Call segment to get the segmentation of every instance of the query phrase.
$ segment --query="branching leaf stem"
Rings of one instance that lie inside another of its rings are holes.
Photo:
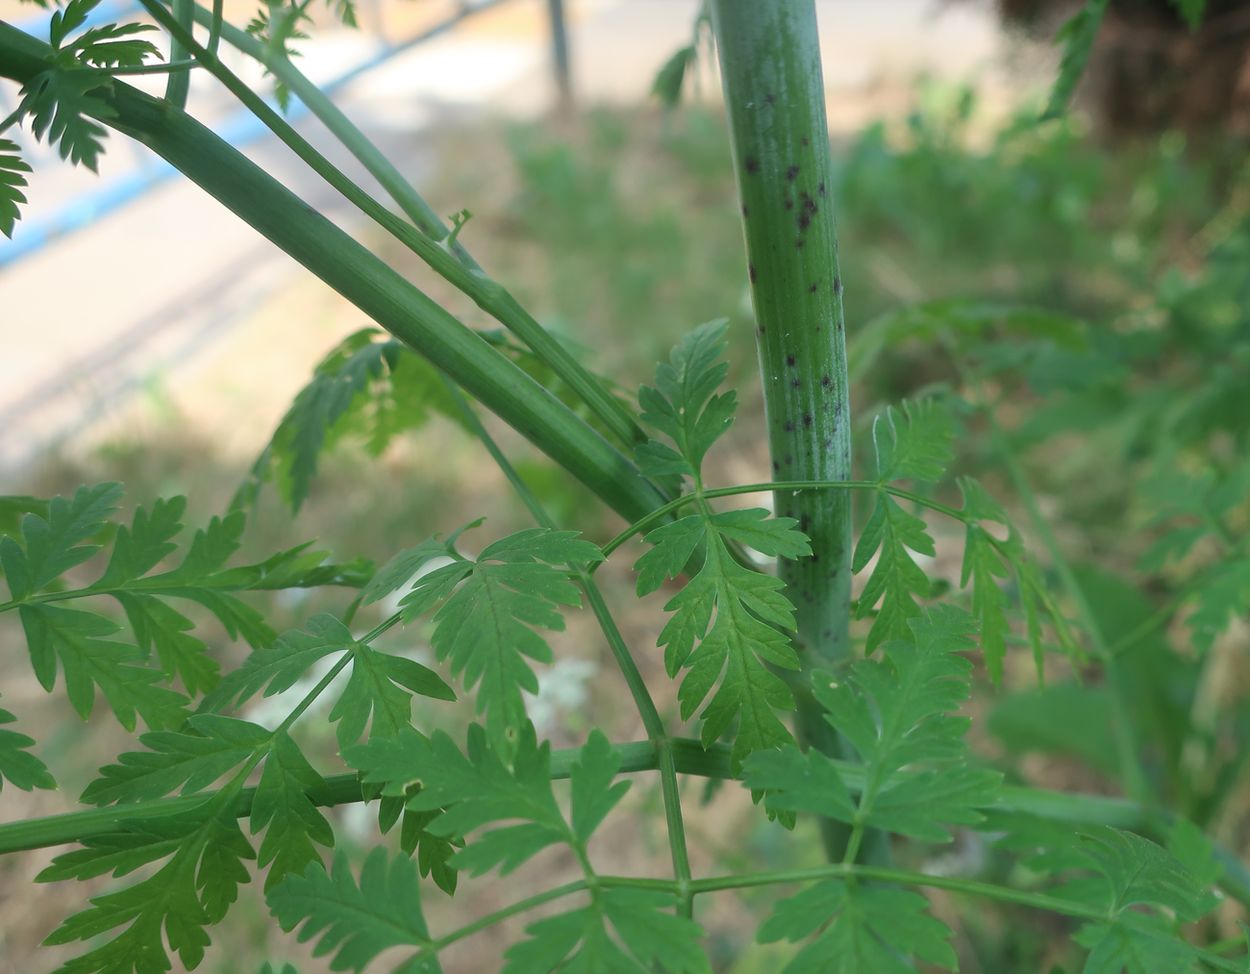
[[[576,393],[622,444],[640,443],[646,438],[627,409],[497,282],[489,279],[455,239],[428,207],[397,171],[385,161],[367,139],[285,58],[265,50],[264,45],[225,24],[221,33],[232,45],[262,62],[298,95],[344,145],[370,170],[413,220],[411,224],[394,215],[321,154],[210,50],[201,47],[157,0],[142,0],[144,7],[171,34],[182,39],[184,46],[250,111],[317,174],[378,225],[515,334]]]
[[[905,870],[848,863],[840,863],[811,868],[734,874],[695,880],[690,883],[690,891],[694,895],[767,886],[803,883],[824,879],[866,880],[903,886],[937,889],[1053,913],[1091,922],[1106,922],[1108,912],[1086,906],[1073,900],[952,876],[940,876]],[[467,938],[509,918],[570,895],[591,889],[586,880],[572,882],[519,901],[457,929],[433,941],[438,949]],[[621,888],[673,893],[676,887],[671,880],[600,875],[595,880],[600,889]],[[1244,971],[1244,966],[1211,950],[1196,950],[1202,961],[1217,970],[1233,972]]]
[[[692,916],[692,899],[687,890],[692,877],[672,741],[641,674],[600,589],[589,571],[574,565],[577,578],[628,687],[649,739],[655,748],[672,862],[677,885],[680,912],[687,917]],[[483,425],[459,388],[443,376],[450,396],[462,413],[465,424],[478,438],[539,525],[554,530],[556,525]]]

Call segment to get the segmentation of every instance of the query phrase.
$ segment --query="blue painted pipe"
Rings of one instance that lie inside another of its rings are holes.
[[[101,188],[76,196],[46,218],[19,221],[12,240],[0,243],[0,269],[7,268],[56,241],[125,206],[177,175],[177,171],[163,160],[153,157],[148,165]],[[445,32],[467,17],[501,4],[507,0],[483,0],[479,3],[467,5],[447,20],[398,44],[382,46],[377,53],[365,59],[320,87],[328,96],[402,53]],[[248,110],[240,110],[216,131],[216,135],[237,149],[270,134],[268,128]],[[111,22],[140,8],[134,3],[117,4],[100,22]],[[294,96],[285,115],[293,123],[309,114],[307,107]],[[46,19],[38,22],[38,34],[46,29]],[[278,108],[275,98],[267,98],[270,107]],[[105,8],[103,3],[93,14]]]

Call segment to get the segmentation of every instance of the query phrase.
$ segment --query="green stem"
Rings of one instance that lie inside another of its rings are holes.
[[[789,480],[848,480],[851,473],[850,409],[841,285],[831,194],[833,180],[814,0],[775,2],[711,1],[710,12],[718,49],[742,211],[773,471]],[[810,691],[810,672],[850,657],[851,503],[847,494],[776,489],[775,510],[796,520],[811,540],[812,557],[780,561],[779,573],[796,608],[796,646],[803,667],[790,681],[797,699],[796,728],[801,742],[832,755],[845,751]],[[830,859],[841,859],[847,838],[844,826],[825,819],[821,829]]]
[[[503,921],[547,903],[580,892],[586,891],[589,887],[587,880],[581,879],[562,885],[527,898],[488,914],[433,941],[429,949],[437,953],[450,945],[489,928]]]
[[[225,26],[224,17],[224,0],[212,0],[212,7],[208,17],[209,35],[206,49],[215,57],[218,52],[223,31]],[[202,9],[197,4],[193,4],[193,16],[199,20]]]
[[[628,521],[639,518],[666,500],[621,453],[522,370],[417,288],[262,170],[193,119],[119,81],[96,92],[98,102],[114,115],[100,120],[149,147],[406,344],[423,356],[585,485]],[[0,75],[23,84],[43,70],[50,48],[8,24],[0,23]]]
[[[772,885],[802,883],[831,878],[857,878],[908,886],[941,889],[1024,906],[1093,921],[1105,921],[1107,916],[1104,910],[1084,906],[1071,900],[953,876],[940,876],[906,870],[849,863],[840,863],[811,868],[769,871],[709,878],[695,881],[696,893],[704,893]],[[610,877],[602,877],[605,884],[612,882]]]
[[[436,241],[448,237],[448,229],[435,211],[390,161],[338,107],[286,57],[245,31],[223,22],[217,24],[218,0],[211,11],[197,4],[194,9],[195,19],[202,24],[206,23],[233,47],[261,64],[298,99],[352,154],[378,182],[419,230]],[[458,258],[475,270],[479,266],[462,246],[456,245],[451,248]],[[210,45],[210,53],[216,53]]]
[[[696,895],[766,886],[799,884],[834,878],[870,880],[902,886],[939,889],[962,895],[1025,907],[1096,923],[1106,923],[1109,918],[1106,911],[1084,906],[1072,900],[953,876],[942,876],[891,868],[839,863],[816,868],[784,870],[728,875],[696,880],[690,885]],[[585,880],[578,880],[522,900],[485,916],[434,941],[433,946],[436,950],[480,932],[500,922],[550,902],[589,889]],[[673,882],[643,877],[599,876],[596,883],[602,888],[618,888],[668,892],[673,890]],[[1196,948],[1203,962],[1219,970],[1234,972],[1244,971],[1244,966],[1222,957],[1217,950]]]
[[[599,588],[588,571],[576,567],[576,574],[598,623],[627,685],[651,743],[655,746],[674,874],[680,888],[684,889],[692,879],[675,762],[668,733],[643,678]],[[538,524],[553,530],[556,525],[473,411],[461,392],[448,380],[443,380],[464,421],[485,447]],[[685,916],[692,916],[692,900],[687,892],[679,897],[679,908]]]
[[[788,491],[845,490],[877,490],[912,502],[965,523],[969,520],[964,512],[911,491],[875,481],[837,480],[786,480],[718,488],[705,488],[673,498],[633,523],[601,548],[607,557],[631,538],[646,531],[653,525],[664,521],[671,513],[699,500],[766,492],[776,489]]]
[[[37,593],[0,603],[0,614],[27,604],[45,604],[97,597],[111,597],[118,598],[128,595],[157,595],[168,598],[196,598],[198,593],[206,589],[216,592],[234,592],[263,591],[265,587],[242,581],[213,584],[197,583],[194,587],[180,580],[170,584],[164,574],[136,579],[130,584],[117,587],[88,587],[68,590]],[[341,586],[356,589],[365,583],[345,574],[318,583],[317,587]]]
[[[175,64],[187,60],[189,51],[182,32],[189,35],[193,24],[192,14],[193,0],[172,0],[173,19],[183,31],[176,33],[171,32],[169,64]],[[180,72],[171,73],[168,79],[164,98],[169,105],[180,110],[185,108],[189,92],[190,80],[189,72]]]
[[[288,731],[317,699],[334,681],[354,658],[352,652],[345,652],[343,656],[338,660],[334,664],[318,682],[302,699],[273,732],[274,736]]]
[[[0,855],[72,843],[113,833],[129,822],[139,823],[169,816],[193,814],[195,809],[210,801],[218,792],[206,792],[193,795],[160,799],[119,806],[83,810],[0,825]],[[731,778],[728,746],[716,745],[705,751],[698,740],[673,738],[670,742],[676,768],[681,773],[716,779]],[[327,777],[322,784],[307,793],[317,806],[330,807],[364,801],[359,776],[353,772]],[[652,740],[613,745],[622,774],[656,770],[659,763],[657,748]],[[581,748],[553,750],[551,768],[552,779],[565,779],[581,754]],[[235,810],[241,818],[249,814],[256,789],[244,789]]]
[[[194,59],[183,59],[178,61],[161,64],[152,64],[109,68],[109,74],[114,77],[135,76],[152,76],[164,74],[188,73],[199,65]],[[95,70],[93,67],[85,70]]]
[[[227,794],[233,789],[242,790],[243,783],[269,751],[273,740],[279,735],[287,733],[354,659],[354,653],[348,650],[339,658],[321,678],[301,699],[276,728],[272,731],[268,742],[257,749],[234,775],[232,781],[218,794]],[[398,612],[393,614],[360,639],[357,643],[370,643],[402,621],[403,614]]]
[[[395,167],[335,105],[286,58],[237,28],[224,24],[222,34],[231,45],[260,62],[292,91],[379,183],[414,224],[416,229],[391,214],[334,166],[209,51],[200,52],[209,70],[251,111],[319,175],[424,262],[522,340],[578,396],[613,435],[627,445],[647,439],[630,411],[500,284],[488,277],[459,241],[450,238],[448,230],[429,205]],[[195,14],[202,22],[211,14],[197,5]]]
[[[692,898],[687,888],[692,876],[677,771],[677,763],[673,745],[643,678],[611,614],[600,590],[589,573],[583,570],[578,573],[587,599],[629,688],[651,743],[655,746],[672,866],[679,890],[679,912],[686,916],[692,916]]]
[[[809,0],[787,3],[743,3],[738,0],[714,0],[711,6],[729,114],[734,160],[743,211],[747,254],[774,471],[789,480],[844,480],[850,477],[850,413],[846,374],[844,329],[835,230],[829,190],[833,185],[814,6]],[[812,603],[800,598],[800,643],[806,653],[828,663],[848,654],[850,505],[844,498],[777,489],[777,512],[798,518],[819,557],[782,564],[782,574],[796,592],[818,590],[828,593]]]
[[[210,805],[221,794],[220,790],[104,808],[95,808],[0,825],[0,855],[98,839],[132,824],[175,816],[191,816]],[[1022,814],[1078,826],[1103,825],[1164,836],[1177,820],[1166,813],[1147,810],[1127,799],[1004,785],[992,810],[1004,813]],[[730,748],[718,743],[705,750],[697,739],[669,738],[668,745],[676,772],[716,780],[736,780],[731,771]],[[359,775],[353,773],[330,776],[306,794],[319,807],[331,807],[364,801]],[[1218,885],[1233,899],[1250,907],[1250,871],[1235,854],[1213,842],[1213,849],[1224,870]],[[661,751],[652,740],[614,744],[612,748],[623,775],[656,770],[661,766]],[[581,756],[581,748],[554,749],[550,766],[552,780],[566,779]],[[865,784],[862,766],[835,761],[836,769],[853,795],[862,794]],[[238,817],[249,816],[256,789],[242,789],[233,808]]]

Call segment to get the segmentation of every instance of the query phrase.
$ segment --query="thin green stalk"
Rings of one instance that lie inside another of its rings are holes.
[[[1071,900],[953,876],[942,876],[899,869],[850,863],[839,863],[814,868],[780,870],[716,877],[695,881],[696,893],[705,893],[764,886],[802,883],[831,878],[859,878],[905,886],[935,888],[1005,902],[1092,921],[1106,921],[1108,917],[1105,911],[1085,906]],[[604,877],[604,882],[611,882],[611,877]]]
[[[159,575],[134,580],[124,586],[114,587],[101,587],[89,586],[82,588],[29,594],[19,598],[0,603],[0,614],[24,605],[35,604],[49,604],[86,598],[101,597],[123,597],[128,594],[137,595],[158,595],[178,597],[195,590],[182,582],[171,582]],[[213,587],[215,591],[224,592],[249,591],[245,583],[239,582],[234,584],[228,583]],[[326,582],[326,586],[340,585],[354,588],[359,586],[350,579],[339,578]]]
[[[775,2],[711,1],[710,13],[717,44],[742,211],[773,471],[788,480],[849,480],[851,473],[850,409],[842,300],[831,192],[833,181],[814,0]],[[802,743],[833,755],[844,750],[810,691],[810,673],[850,657],[851,506],[848,494],[777,489],[774,496],[777,514],[796,518],[811,541],[812,557],[780,561],[779,573],[796,608],[796,644],[802,667],[790,680],[797,700],[796,730]],[[826,820],[821,827],[829,857],[840,860],[847,840],[845,826]]]
[[[961,511],[909,490],[873,481],[837,480],[788,480],[748,484],[719,488],[705,488],[673,498],[630,525],[601,548],[607,557],[632,537],[645,532],[652,526],[663,521],[677,510],[698,500],[766,492],[776,489],[788,491],[849,490],[875,490],[909,501],[962,522],[968,521],[966,515]]]
[[[0,855],[98,839],[126,826],[164,818],[192,816],[209,806],[222,792],[210,791],[188,796],[165,798],[119,806],[89,809],[0,825]],[[1174,816],[1146,809],[1128,799],[1004,785],[993,810],[1028,815],[1077,826],[1102,825],[1165,836],[1176,820]],[[696,739],[670,738],[667,744],[677,773],[717,780],[736,780],[731,770],[729,747],[718,743],[707,749]],[[320,808],[365,802],[359,776],[352,772],[328,777],[307,795]],[[1218,884],[1229,897],[1250,908],[1250,869],[1232,852],[1213,841],[1212,848],[1224,870]],[[646,740],[611,745],[623,775],[660,769],[662,757],[654,741]],[[567,779],[582,753],[580,748],[552,750],[550,769],[552,780]],[[865,784],[862,767],[845,762],[834,762],[851,795],[862,794]],[[241,789],[232,811],[240,818],[250,815],[256,789]]]
[[[433,941],[430,948],[437,953],[454,943],[487,929],[514,916],[531,910],[557,899],[588,890],[590,884],[584,879],[570,882],[524,899],[488,914]]]
[[[259,747],[233,775],[229,783],[217,795],[226,795],[233,791],[242,792],[242,787],[251,773],[268,753],[273,741],[280,735],[287,733],[348,666],[354,659],[354,653],[346,651],[302,698],[271,733],[268,742]],[[361,644],[371,642],[399,623],[403,617],[401,611],[393,614],[360,639]]]
[[[215,28],[220,38],[239,51],[263,65],[269,73],[289,90],[362,164],[421,232],[437,241],[447,237],[449,231],[438,215],[392,163],[336,105],[287,58],[252,35],[230,24],[222,22]],[[217,3],[211,11],[196,3],[192,12],[198,23],[210,25],[210,38],[216,22]],[[451,248],[460,259],[476,269],[476,263],[461,246]],[[209,44],[210,53],[216,53]]]
[[[640,517],[666,500],[624,455],[518,367],[409,282],[249,160],[189,116],[119,81],[96,92],[94,100],[113,113],[100,121],[146,145],[451,378],[570,473],[629,521]],[[0,23],[0,75],[23,84],[45,69],[49,46],[6,24]]]
[[[94,808],[0,825],[0,855],[56,846],[110,834],[128,822],[139,822],[192,813],[217,795],[215,791],[186,796],[161,799],[105,808]],[[731,778],[728,746],[718,744],[705,751],[696,739],[672,739],[670,743],[676,768],[680,773],[718,779]],[[309,791],[309,797],[317,806],[330,807],[364,801],[359,776],[353,772],[327,777],[323,784]],[[613,750],[621,765],[621,774],[655,770],[659,763],[657,748],[651,740],[613,745]],[[553,750],[551,764],[552,779],[568,778],[572,765],[580,758],[581,748]],[[244,789],[234,809],[240,818],[250,814],[255,789]]]
[[[164,97],[168,104],[178,109],[184,109],[189,95],[190,77],[189,72],[175,72],[168,79]],[[193,0],[172,0],[173,17],[179,26],[189,34],[193,24],[192,14]],[[168,63],[173,64],[187,60],[189,51],[183,38],[177,34],[171,33]]]
[[[599,588],[588,571],[577,567],[576,574],[590,606],[626,683],[650,740],[655,745],[673,869],[680,889],[685,890],[692,877],[674,756],[669,735],[644,680]],[[557,526],[499,447],[454,384],[443,378],[449,393],[469,428],[479,439],[531,513],[537,523],[552,530]],[[686,891],[679,896],[679,910],[686,916],[692,916],[692,898]]]
[[[160,64],[150,64],[131,66],[122,66],[109,69],[109,74],[115,77],[136,76],[153,76],[165,74],[188,73],[199,65],[194,59],[183,59],[178,61]]]
[[[208,67],[236,97],[324,179],[440,275],[516,335],[580,397],[595,416],[625,445],[646,441],[632,413],[500,284],[487,276],[457,238],[453,239],[435,212],[387,158],[290,60],[239,29],[223,24],[222,34],[229,44],[260,62],[296,95],[389,194],[419,232],[387,211],[319,153],[244,83],[216,59],[211,50],[202,53]],[[202,23],[212,14],[197,5],[195,15]]]
[[[288,731],[317,699],[346,668],[353,658],[353,653],[345,652],[341,658],[336,661],[317,683],[301,700],[274,731],[274,736]]]
[[[211,10],[208,17],[209,36],[206,47],[213,56],[217,56],[224,27],[224,0],[213,0]],[[193,15],[197,20],[202,9],[193,3]]]
[[[123,823],[183,814],[210,799],[216,791],[189,796],[159,799],[122,806],[84,810],[0,825],[0,854],[53,846],[107,834]],[[1162,824],[1128,799],[1078,794],[1004,785],[995,810],[1020,813],[1076,824],[1096,824],[1139,830]],[[719,780],[735,780],[730,767],[730,748],[718,743],[705,750],[697,739],[669,738],[670,748],[678,773]],[[309,791],[309,798],[318,806],[329,807],[363,801],[358,774],[348,773],[327,777],[322,785]],[[661,758],[654,740],[613,744],[623,774],[657,770]],[[553,780],[566,779],[581,753],[581,748],[553,750],[550,769]],[[838,761],[835,766],[852,794],[861,794],[865,783],[861,766]],[[236,810],[241,817],[249,814],[253,791],[243,792]]]
[[[693,907],[688,885],[692,877],[686,832],[682,810],[677,763],[673,740],[669,736],[652,698],[600,590],[588,572],[581,570],[579,576],[588,601],[630,690],[650,740],[655,745],[671,860],[679,891],[678,901],[679,913],[692,917]]]
[[[849,880],[862,879],[908,887],[940,889],[958,894],[1010,904],[1095,923],[1105,923],[1115,918],[1106,911],[1086,906],[1072,900],[954,876],[943,876],[905,870],[864,865],[839,863],[816,868],[781,870],[711,877],[694,881],[691,886],[696,895],[766,886],[799,884],[837,878]],[[500,922],[550,902],[588,889],[587,882],[579,880],[522,900],[489,914],[434,941],[436,950],[480,932]],[[670,881],[644,877],[598,876],[598,887],[669,892],[674,888]],[[1244,971],[1244,965],[1221,956],[1224,945],[1222,941],[1216,948],[1195,948],[1202,961],[1218,970],[1233,972]]]

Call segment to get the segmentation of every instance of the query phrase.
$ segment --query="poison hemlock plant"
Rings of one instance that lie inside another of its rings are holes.
[[[83,28],[96,3],[77,0],[54,12],[46,45],[0,24],[0,74],[26,86],[17,114],[72,161],[94,166],[105,124],[145,141],[388,329],[358,331],[330,353],[288,411],[230,507],[183,542],[184,499],[160,499],[119,519],[120,485],[104,483],[57,498],[0,497],[0,571],[38,683],[90,719],[100,701],[138,742],[101,768],[69,817],[0,824],[0,854],[71,843],[38,877],[43,882],[110,879],[105,890],[48,934],[48,945],[76,945],[61,972],[151,974],[200,966],[243,887],[259,880],[273,920],[335,969],[439,973],[464,940],[518,917],[523,929],[494,964],[506,974],[720,971],[697,901],[735,891],[777,887],[755,939],[790,944],[785,972],[957,970],[973,901],[1049,914],[1084,974],[1246,970],[1245,951],[1216,936],[1222,897],[1250,904],[1246,867],[1187,819],[1209,822],[1215,789],[1164,813],[1131,747],[1152,718],[1129,693],[1129,650],[1168,674],[1166,651],[1149,648],[1178,606],[1192,605],[1193,645],[1207,659],[1245,608],[1244,464],[1223,461],[1170,478],[1160,447],[1144,565],[1159,572],[1217,541],[1223,549],[1161,615],[1064,559],[1016,455],[1026,434],[998,427],[986,379],[1022,371],[1037,386],[1085,334],[1077,325],[1036,355],[973,342],[946,391],[885,406],[866,427],[865,479],[851,479],[849,391],[820,80],[800,56],[814,41],[814,7],[713,1],[709,21],[719,35],[764,366],[774,481],[709,487],[717,447],[740,407],[727,379],[728,325],[714,320],[683,337],[632,406],[553,338],[484,271],[389,163],[309,87],[285,53],[307,19],[307,5],[266,4],[246,35],[190,3],[143,5],[175,42],[167,66],[134,24]],[[346,437],[377,451],[439,412],[486,448],[536,524],[487,541],[481,520],[396,550],[385,564],[337,563],[305,544],[245,565],[236,556],[259,494],[271,483],[294,511],[310,496],[323,452]],[[1036,672],[1093,665],[1108,676],[1097,692],[1121,746],[1112,759],[1131,797],[1108,799],[1022,787],[975,749],[970,702],[982,668],[992,687],[1006,682],[1018,646],[1031,653]],[[322,176],[508,329],[509,336],[475,334],[191,120],[175,89],[163,104],[126,86],[125,74],[212,72]],[[646,741],[611,741],[589,713],[581,746],[555,750],[530,720],[528,702],[558,654],[553,635],[588,608],[636,706]],[[787,865],[736,860],[737,871],[694,873],[679,774],[740,782],[779,829],[818,819],[827,861],[795,862],[813,847],[796,833]],[[604,541],[555,523],[480,420],[478,406],[509,422],[629,524]],[[223,40],[258,58],[365,162],[406,216],[389,214],[285,125],[216,56]],[[650,782],[623,774],[655,771],[672,868],[620,876],[602,866],[604,839]],[[636,594],[666,593],[657,647],[627,643],[598,577],[632,539],[644,548],[632,566]],[[1166,414],[1170,456],[1200,457],[1210,435],[1245,443],[1248,427],[1219,408],[1238,394],[1230,379],[1208,402]],[[463,895],[486,877],[559,872],[572,878],[454,926],[430,898]],[[0,710],[0,788],[53,789],[54,775],[17,707]],[[982,334],[1010,312],[941,302],[895,320],[950,349],[949,334]],[[946,482],[977,422],[1013,482],[1027,525],[968,473]],[[256,593],[286,589],[332,590],[300,624],[280,634],[251,603]],[[27,168],[8,139],[0,142],[0,230],[12,231]],[[358,856],[332,806],[368,803],[386,840]],[[1057,97],[1065,101],[1104,4],[1093,3],[1072,28]],[[638,659],[655,651],[676,686],[677,715],[663,716]],[[199,623],[206,616],[250,652],[224,673]],[[994,856],[995,869],[934,858],[954,838]],[[656,90],[674,104],[695,48],[666,64]],[[312,714],[333,725],[339,773],[324,771]],[[736,92],[759,89],[777,124],[757,125]],[[1092,418],[1099,391],[1070,380],[1061,393]],[[771,491],[777,508],[732,506],[732,497]],[[383,638],[396,629],[429,652],[404,654]],[[959,569],[930,565],[963,534]],[[1025,531],[1049,550],[1046,567],[1027,551]],[[958,897],[933,911],[925,889]],[[1186,754],[1207,745],[1194,721]],[[1100,365],[1115,350],[1084,349]]]

